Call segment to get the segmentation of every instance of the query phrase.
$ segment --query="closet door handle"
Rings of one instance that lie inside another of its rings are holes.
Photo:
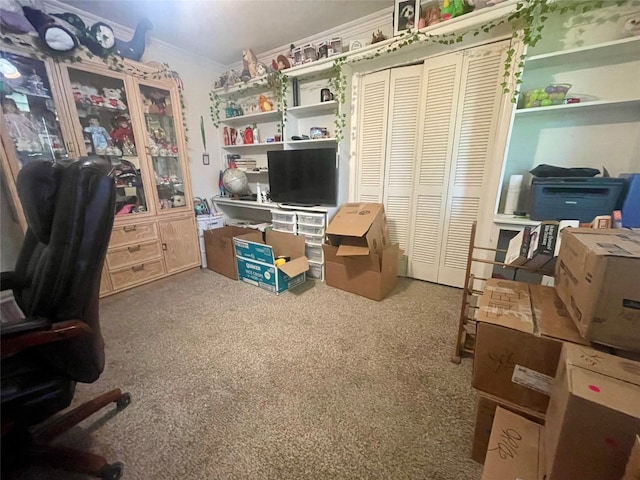
[[[129,246],[128,249],[129,252],[132,253],[139,251],[140,251],[141,247],[140,245],[136,245],[134,246]]]

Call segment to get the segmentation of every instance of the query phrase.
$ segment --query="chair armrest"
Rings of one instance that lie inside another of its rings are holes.
[[[71,320],[54,324],[49,330],[38,330],[25,333],[21,333],[0,339],[0,348],[1,358],[3,359],[27,349],[33,347],[90,334],[92,330],[87,324],[79,320]]]

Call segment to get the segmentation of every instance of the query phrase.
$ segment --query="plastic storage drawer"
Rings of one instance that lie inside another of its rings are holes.
[[[295,212],[291,212],[280,210],[271,210],[272,218],[273,222],[294,223],[296,222],[296,216]]]
[[[300,224],[320,226],[323,227],[325,226],[325,214],[321,213],[307,213],[297,212],[297,219]]]
[[[298,233],[305,235],[313,235],[317,236],[320,235],[324,235],[324,226],[307,225],[302,223],[298,223]]]
[[[305,243],[308,245],[314,245],[321,246],[324,242],[324,235],[319,235],[303,234],[301,233],[299,234],[305,237]]]
[[[321,263],[324,261],[323,254],[322,246],[320,246],[305,244],[305,255],[309,261]]]
[[[290,223],[273,220],[272,225],[273,223],[273,230],[295,234],[296,232],[296,224],[294,223]]]
[[[323,278],[324,268],[324,264],[315,262],[309,261],[309,269],[307,273],[308,277],[321,280],[325,279]]]

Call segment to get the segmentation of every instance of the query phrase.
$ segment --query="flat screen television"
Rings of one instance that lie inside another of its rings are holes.
[[[271,151],[267,152],[270,193],[272,202],[311,206],[318,205],[335,206],[337,202],[337,157],[335,148]]]

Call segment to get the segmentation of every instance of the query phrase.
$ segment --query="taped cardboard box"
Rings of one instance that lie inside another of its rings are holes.
[[[251,234],[234,237],[233,242],[236,255],[239,280],[278,294],[288,290],[305,282],[306,278],[305,272],[309,269],[308,259],[305,255],[305,237],[282,232],[268,230],[265,235],[266,243]],[[276,266],[275,261],[278,256],[285,256],[291,258],[286,263]]]
[[[544,414],[510,403],[491,395],[482,392],[478,392],[476,415],[472,448],[472,459],[480,463],[484,463],[488,447],[493,424],[497,408],[499,407],[519,415],[535,423],[542,425],[544,424]]]
[[[336,256],[365,256],[371,254],[381,254],[390,243],[386,223],[383,204],[375,203],[350,203],[342,205],[327,227],[327,233],[329,244],[337,248]]]
[[[626,466],[625,473],[622,480],[640,480],[640,436],[636,436],[636,439],[630,456]]]
[[[563,349],[546,418],[545,436],[547,480],[567,480],[569,472],[571,478],[583,480],[618,480],[622,477],[640,426],[640,363],[614,356],[583,346],[565,343]]]
[[[224,227],[204,231],[203,235],[205,247],[206,263],[207,268],[235,280],[239,279],[238,278],[236,257],[233,243],[233,237],[243,235],[250,235],[253,240],[258,242],[262,241],[262,233],[245,228],[233,226],[226,226]]]
[[[628,230],[571,229],[564,234],[555,271],[555,287],[583,337],[591,341],[614,347],[640,352],[640,233]]]
[[[339,247],[324,244],[323,248],[325,260],[325,281],[327,285],[379,301],[385,298],[395,287],[397,283],[397,272],[400,250],[397,244],[389,245],[379,254],[348,256],[339,256]]]
[[[549,400],[549,394],[559,359],[563,341],[587,343],[580,335],[553,288],[544,286],[490,278],[479,301],[477,332],[474,359],[472,384],[474,388],[519,406],[541,413],[545,413]]]
[[[544,462],[543,427],[503,408],[497,407],[481,480],[544,480]],[[580,478],[571,476],[571,480]],[[564,479],[569,480],[569,476]]]

